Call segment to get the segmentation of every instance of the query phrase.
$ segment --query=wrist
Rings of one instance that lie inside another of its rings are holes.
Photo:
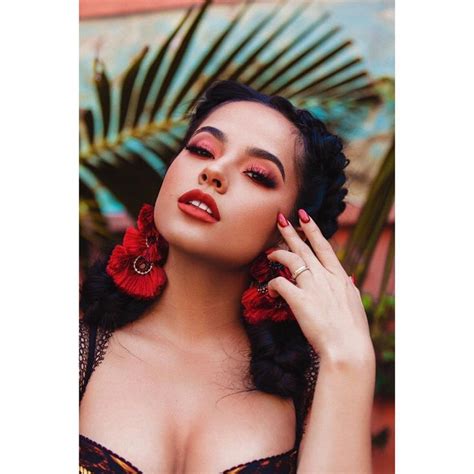
[[[365,345],[357,349],[355,347],[348,350],[332,347],[325,350],[319,353],[320,360],[320,364],[328,367],[334,369],[361,368],[366,369],[375,368],[376,362],[375,352],[372,343]]]

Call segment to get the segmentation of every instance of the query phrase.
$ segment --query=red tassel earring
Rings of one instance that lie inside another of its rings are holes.
[[[164,238],[157,231],[153,218],[154,208],[149,204],[143,204],[137,220],[137,229],[130,227],[126,230],[123,240],[122,245],[116,245],[109,259],[106,269],[107,274],[111,277],[118,288],[125,293],[135,298],[142,299],[152,299],[161,293],[167,281],[166,274],[160,265],[167,259],[168,245]]]
[[[279,263],[268,260],[267,255],[277,248],[272,248],[259,255],[251,265],[250,272],[252,279],[250,287],[242,294],[243,317],[251,324],[257,324],[262,321],[267,320],[271,320],[277,322],[288,320],[296,320],[294,315],[289,306],[283,298],[279,296],[275,298],[271,297],[268,293],[268,281],[281,275],[294,283],[288,268]]]

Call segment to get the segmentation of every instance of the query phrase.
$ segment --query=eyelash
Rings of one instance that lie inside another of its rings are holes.
[[[249,173],[255,175],[255,177],[251,177],[251,179],[267,187],[271,188],[275,188],[277,183],[271,175],[265,171],[253,165],[243,173]],[[185,149],[192,153],[202,157],[212,158],[212,154],[208,150],[204,148],[192,145],[186,145]],[[199,154],[203,152],[205,153],[205,155]]]

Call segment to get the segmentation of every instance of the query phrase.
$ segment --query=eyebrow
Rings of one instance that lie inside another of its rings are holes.
[[[258,147],[253,147],[251,146],[246,148],[246,152],[248,155],[267,160],[273,162],[278,168],[281,174],[284,182],[285,180],[285,172],[284,167],[282,163],[278,157],[271,153]],[[196,135],[201,132],[207,132],[214,136],[218,140],[223,143],[228,143],[228,138],[226,134],[220,130],[214,127],[210,126],[203,126],[194,132],[192,136]]]

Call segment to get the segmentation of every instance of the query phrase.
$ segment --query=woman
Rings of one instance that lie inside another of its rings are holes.
[[[365,312],[358,291],[326,240],[337,230],[337,217],[344,209],[346,159],[340,140],[306,110],[295,109],[284,97],[269,97],[235,81],[217,81],[210,86],[195,108],[181,150],[168,169],[154,206],[144,205],[135,228],[128,229],[123,242],[108,257],[92,266],[81,290],[81,359],[80,460],[82,472],[207,473],[303,472],[314,473],[371,473],[370,417],[375,375],[375,359]]]

